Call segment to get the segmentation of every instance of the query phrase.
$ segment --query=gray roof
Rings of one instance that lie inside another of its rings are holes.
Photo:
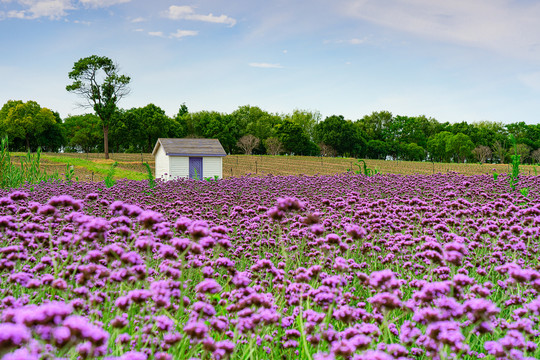
[[[160,144],[167,155],[172,156],[225,156],[227,155],[220,142],[218,139],[190,138],[159,138],[152,152],[154,156]]]

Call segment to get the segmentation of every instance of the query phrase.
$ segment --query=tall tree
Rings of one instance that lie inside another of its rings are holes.
[[[338,155],[358,156],[366,152],[366,142],[364,138],[360,136],[359,129],[352,122],[345,120],[343,116],[338,116],[334,115],[327,118],[315,126],[315,136],[318,142],[320,142],[330,146],[337,151]]]
[[[484,163],[487,161],[486,160],[490,159],[492,155],[492,151],[490,147],[488,146],[480,145],[473,149],[472,152],[473,154],[480,163]]]
[[[367,137],[366,140],[380,140],[382,141],[395,140],[386,138],[387,135],[386,130],[388,126],[393,120],[393,116],[391,112],[385,111],[381,111],[379,112],[374,112],[370,115],[366,115],[361,119],[356,122],[357,126],[365,133]]]
[[[458,133],[448,138],[446,144],[446,148],[447,152],[452,154],[454,160],[457,160],[457,162],[463,162],[472,155],[472,150],[474,149],[474,145],[469,136],[462,133]]]
[[[305,110],[295,109],[292,114],[285,116],[285,119],[289,120],[296,124],[300,126],[310,138],[312,140],[314,140],[314,135],[315,135],[314,131],[315,125],[321,121],[322,115],[317,111],[311,111]]]
[[[237,147],[241,149],[246,155],[251,155],[254,148],[258,146],[260,142],[260,139],[250,134],[248,134],[243,136],[239,139],[237,143]]]
[[[283,145],[286,152],[298,155],[303,155],[314,156],[319,154],[320,150],[316,144],[309,139],[309,137],[300,126],[289,120],[286,120],[275,126],[276,133],[279,140]]]
[[[275,137],[270,137],[264,141],[268,156],[269,155],[278,155],[283,151],[283,147],[280,141]]]
[[[433,136],[428,139],[427,145],[427,149],[430,155],[430,160],[442,162],[445,161],[449,161],[450,155],[451,155],[449,151],[447,151],[447,143],[449,139],[453,136],[450,132],[446,131],[442,131]]]
[[[9,100],[2,108],[0,112],[0,127],[5,134],[12,138],[18,138],[24,141],[25,146],[27,150],[34,150],[42,144],[38,143],[38,137],[51,128],[57,125],[57,119],[54,113],[50,110],[46,108],[42,108],[36,101],[30,101],[24,102],[19,100],[17,101]],[[47,139],[40,138],[41,142]]]
[[[72,151],[82,151],[87,153],[94,151],[98,147],[100,139],[102,135],[100,129],[100,120],[95,114],[86,114],[82,115],[76,115],[67,117],[64,121],[63,125],[64,131],[68,140],[67,150]]]
[[[120,100],[130,92],[128,85],[131,80],[129,76],[119,74],[119,67],[110,58],[93,55],[92,56],[80,59],[74,65],[72,70],[68,75],[74,82],[70,85],[66,86],[66,90],[74,93],[83,98],[86,102],[83,106],[93,108],[96,114],[101,120],[103,129],[105,158],[109,159],[108,138],[108,134],[114,114],[117,109],[117,105]]]
[[[507,150],[506,147],[506,143],[507,142],[503,141],[496,140],[492,146],[493,154],[494,155],[498,158],[500,164],[505,163],[506,154]]]

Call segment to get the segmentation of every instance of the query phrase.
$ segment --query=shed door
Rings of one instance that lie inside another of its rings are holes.
[[[190,157],[189,160],[189,178],[191,179],[195,179],[202,180],[203,178],[203,161],[202,157]]]

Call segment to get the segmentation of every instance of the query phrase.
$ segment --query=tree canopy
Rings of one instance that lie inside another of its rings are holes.
[[[72,70],[68,75],[71,80],[73,80],[72,84],[66,86],[66,90],[74,93],[83,98],[85,102],[83,106],[91,107],[101,120],[103,129],[105,158],[109,159],[108,142],[108,134],[119,101],[130,92],[128,85],[130,81],[129,76],[119,74],[119,67],[110,58],[94,55],[78,60],[74,65]]]
[[[159,137],[194,137],[219,139],[228,154],[250,153],[255,154],[286,154],[328,156],[343,156],[423,161],[458,162],[507,162],[513,153],[508,137],[511,133],[517,139],[517,148],[523,162],[537,162],[540,145],[540,125],[520,122],[507,124],[485,121],[473,123],[462,122],[452,123],[441,123],[431,117],[393,115],[387,111],[374,112],[355,121],[350,120],[340,115],[331,115],[321,121],[319,112],[296,110],[289,114],[273,114],[255,106],[247,105],[239,107],[231,113],[203,110],[192,113],[183,102],[176,113],[169,117],[163,109],[154,104],[126,109],[116,108],[109,118],[110,149],[115,152],[151,152]],[[39,146],[46,151],[70,151],[103,152],[105,143],[99,139],[104,137],[104,122],[97,113],[69,116],[62,121],[58,113],[41,106],[34,101],[9,100],[0,109],[0,136],[9,135],[11,150],[18,151],[29,149],[33,151]],[[260,140],[247,147],[244,141],[238,141],[248,134]]]

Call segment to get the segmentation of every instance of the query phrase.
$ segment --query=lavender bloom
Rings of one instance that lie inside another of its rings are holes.
[[[6,323],[4,324],[0,324],[0,351],[9,349],[15,347],[21,347],[29,341],[31,337],[30,331],[23,325]]]
[[[205,293],[214,294],[218,293],[222,291],[222,288],[215,280],[211,279],[206,279],[202,281],[195,287],[196,291],[200,293]]]
[[[304,208],[305,204],[296,198],[292,197],[287,197],[285,198],[278,198],[277,201],[277,207],[279,210],[287,212],[288,211],[293,211],[300,210]]]
[[[491,301],[484,299],[469,299],[464,304],[464,309],[467,313],[467,315],[472,322],[476,323],[483,320],[489,320],[493,316],[499,313],[500,311]]]
[[[408,345],[412,344],[418,337],[422,335],[422,333],[419,329],[415,327],[413,323],[407,320],[402,324],[401,328],[400,337],[400,341]]]
[[[131,351],[126,353],[120,357],[120,360],[146,360],[149,358],[148,357],[145,353],[141,352]]]
[[[186,324],[186,325],[183,330],[187,335],[193,339],[201,340],[205,338],[208,332],[208,328],[204,322],[200,321],[191,321]]]
[[[379,309],[390,310],[398,308],[402,306],[399,298],[394,294],[386,292],[382,292],[377,294],[371,297],[366,300],[375,307]]]
[[[381,271],[376,271],[372,273],[369,278],[369,285],[376,289],[383,290],[393,290],[399,288],[400,284],[396,279],[394,273],[390,270],[383,270]]]

